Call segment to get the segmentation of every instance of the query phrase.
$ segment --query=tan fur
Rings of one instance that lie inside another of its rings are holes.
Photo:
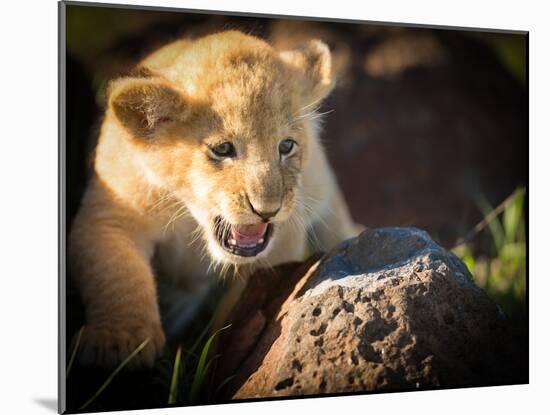
[[[190,41],[177,41],[162,48],[141,62],[138,72],[146,76],[122,78],[112,82],[108,94],[108,104],[95,155],[94,173],[73,226],[70,238],[70,263],[86,308],[87,325],[82,338],[84,360],[112,367],[148,337],[152,339],[134,365],[151,365],[162,349],[164,341],[151,262],[156,251],[161,274],[169,276],[175,282],[223,272],[245,274],[256,267],[303,259],[307,251],[308,228],[315,243],[325,249],[356,233],[347,208],[317,137],[316,108],[333,86],[330,51],[321,41],[312,41],[299,50],[278,52],[261,40],[233,30]],[[259,223],[260,219],[250,208],[247,198],[257,211],[281,211],[270,221],[274,223],[273,237],[265,251],[252,258],[237,257],[222,250],[213,234],[213,218],[220,215],[230,223],[243,224]],[[215,161],[208,155],[208,145],[231,141],[238,152],[234,159]],[[291,136],[297,143],[295,154],[282,159],[278,150],[279,141]]]

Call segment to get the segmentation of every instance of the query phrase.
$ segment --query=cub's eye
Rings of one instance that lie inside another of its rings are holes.
[[[295,145],[295,141],[291,139],[284,139],[286,140],[282,140],[279,144],[279,151],[281,155],[289,155],[293,150]]]
[[[232,143],[228,142],[223,142],[225,143],[218,144],[212,147],[210,147],[210,151],[212,152],[215,157],[220,158],[234,157],[235,155],[235,149]]]

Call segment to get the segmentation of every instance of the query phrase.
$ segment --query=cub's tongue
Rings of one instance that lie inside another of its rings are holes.
[[[235,240],[238,245],[251,246],[257,245],[263,242],[259,242],[265,235],[267,228],[268,224],[255,224],[251,225],[231,225],[231,238]]]

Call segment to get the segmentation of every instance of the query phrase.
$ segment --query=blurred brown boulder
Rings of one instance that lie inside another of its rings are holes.
[[[320,111],[331,111],[325,118],[322,138],[355,220],[367,226],[416,226],[428,230],[437,240],[450,247],[482,217],[475,199],[481,194],[495,206],[527,180],[527,98],[524,86],[501,62],[483,39],[467,32],[354,24],[341,24],[291,21],[274,23],[270,37],[276,46],[293,47],[312,37],[319,37],[331,46],[339,76],[338,86]]]

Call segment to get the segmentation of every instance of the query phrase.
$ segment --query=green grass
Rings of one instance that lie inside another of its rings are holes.
[[[154,368],[132,371],[124,370],[125,362],[114,370],[106,370],[99,367],[82,366],[77,358],[81,348],[82,329],[76,330],[73,341],[67,352],[68,362],[66,372],[69,377],[67,383],[70,395],[69,410],[99,411],[109,409],[135,409],[143,407],[183,405],[212,402],[216,401],[229,379],[217,379],[216,373],[222,351],[217,351],[217,341],[221,332],[228,330],[229,325],[218,330],[214,327],[217,307],[221,291],[215,291],[208,299],[194,321],[176,338],[167,344],[162,355],[155,363]],[[140,352],[141,348],[132,354],[132,358]]]
[[[220,355],[216,355],[209,358],[209,353],[215,338],[221,331],[228,329],[231,325],[227,325],[211,335],[202,348],[202,350],[196,367],[189,396],[189,400],[193,402],[197,401],[201,390],[205,384],[206,378],[214,362]]]
[[[172,373],[172,379],[170,385],[170,391],[168,400],[168,404],[173,404],[177,402],[178,392],[179,379],[180,375],[181,359],[181,351],[182,349],[180,345],[177,349],[176,355],[174,361],[174,365]]]
[[[83,410],[87,408],[109,385],[115,377],[133,358],[139,354],[143,348],[147,345],[150,340],[151,339],[147,338],[128,356],[122,361],[108,377],[105,381],[97,390],[78,410]]]
[[[180,343],[174,352],[168,351],[164,359],[159,360],[156,366],[165,365],[167,358],[171,363],[170,373],[157,366],[156,372],[160,383],[167,386],[166,392],[167,400],[158,404],[179,405],[210,401],[217,396],[222,389],[231,379],[225,379],[217,386],[214,381],[216,362],[220,355],[214,353],[214,342],[222,331],[229,329],[230,325],[221,328],[208,336],[211,331],[212,319],[188,348]],[[131,360],[136,357],[147,344],[149,338],[141,344],[123,361],[111,372],[106,374],[106,378],[90,397],[78,408],[79,410],[92,409],[96,401],[105,391],[117,376]],[[67,376],[70,372],[78,350],[79,342],[83,328],[79,332],[70,354],[70,359],[67,371]]]
[[[172,366],[170,386],[167,403],[170,405],[179,405],[187,403],[194,403],[215,397],[229,380],[224,380],[219,386],[214,385],[215,366],[216,360],[222,355],[213,353],[215,340],[222,331],[229,329],[230,325],[221,328],[213,333],[205,340],[206,336],[212,327],[210,322],[204,329],[192,346],[188,350],[179,344],[172,360]],[[210,392],[214,390],[214,395]]]
[[[475,281],[491,298],[495,300],[518,328],[525,329],[526,305],[526,242],[524,214],[525,210],[525,189],[519,188],[498,207],[493,209],[484,197],[478,197],[478,204],[484,216],[484,220],[478,224],[474,240],[459,244],[453,251],[466,265],[472,274]]]

